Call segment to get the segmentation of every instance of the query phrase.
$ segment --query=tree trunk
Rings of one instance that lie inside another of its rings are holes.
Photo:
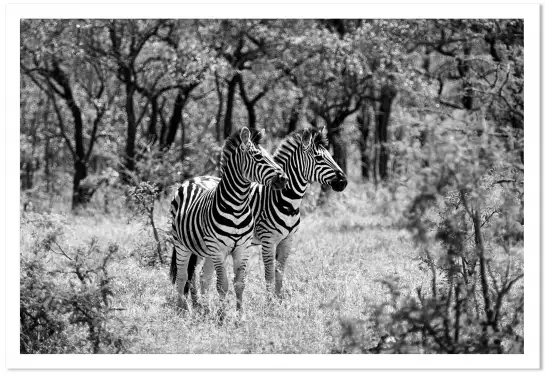
[[[464,59],[458,59],[458,69],[462,82],[462,91],[463,89],[462,103],[465,109],[470,110],[473,108],[473,99],[474,93],[472,84],[468,77],[469,71],[469,65],[467,60],[469,59],[471,51],[471,47],[467,44],[464,48]]]
[[[183,119],[183,115],[181,116],[180,117],[181,137],[180,156],[180,161],[183,162],[186,156],[185,150],[186,138],[186,131],[185,124]]]
[[[28,160],[22,163],[25,172],[22,179],[21,188],[23,190],[27,190],[32,188],[33,186],[33,179],[32,164],[32,160]]]
[[[162,148],[166,149],[170,147],[174,143],[177,131],[181,121],[186,100],[185,99],[185,95],[182,90],[179,90],[176,98],[174,103],[172,116],[169,121],[167,133],[165,141]]]
[[[399,148],[397,145],[391,149],[392,166],[391,170],[394,175],[398,175],[402,174],[406,172],[406,166],[401,158],[402,158],[400,154]],[[413,142],[412,138],[406,134],[406,130],[405,126],[398,126],[394,132],[394,139],[397,144],[401,144],[404,142]]]
[[[256,129],[256,125],[257,119],[256,121],[255,105],[249,105],[248,107],[247,105],[248,117],[248,127],[251,129]]]
[[[158,98],[155,96],[151,98],[151,110],[150,121],[147,134],[148,140],[154,143],[156,142],[158,138],[157,132],[157,128],[158,106]]]
[[[71,113],[74,123],[75,149],[74,166],[75,172],[73,180],[72,210],[73,210],[80,206],[85,204],[84,198],[81,193],[80,182],[87,177],[87,166],[85,156],[83,137],[83,122],[82,113],[73,96],[72,88],[66,75],[59,67],[57,67],[56,74],[56,79],[63,87],[65,101]]]
[[[81,181],[87,177],[87,166],[83,161],[77,160],[74,165],[75,171],[73,182],[72,208],[73,211],[80,206],[85,205],[86,201],[84,192],[81,187]]]
[[[134,85],[130,84],[130,77],[126,79],[126,103],[127,125],[127,136],[125,154],[125,171],[123,174],[123,180],[126,184],[131,181],[131,174],[135,169],[135,153],[136,131],[136,120],[134,110],[134,97],[135,89]]]
[[[44,151],[45,165],[44,174],[46,182],[46,193],[50,193],[51,176],[50,169],[50,138],[51,137],[47,136]]]
[[[388,126],[392,103],[397,93],[396,89],[392,84],[387,84],[382,87],[379,102],[379,108],[376,114],[376,139],[375,144],[379,145],[375,153],[378,153],[378,172],[382,181],[386,180],[388,176],[388,172],[387,168],[389,155],[387,147],[388,137]]]
[[[234,102],[236,87],[241,76],[237,73],[228,83],[228,91],[227,96],[226,109],[224,123],[224,139],[231,135],[232,129],[232,118],[234,106]]]
[[[333,153],[333,158],[335,161],[344,172],[347,175],[347,162],[346,145],[342,137],[340,132],[340,128],[337,128],[337,131],[333,135],[331,140]]]
[[[218,108],[216,116],[215,128],[216,132],[216,139],[219,143],[221,140],[221,118],[223,110],[224,99],[222,91],[222,89],[219,76],[218,75],[216,71],[215,78],[216,86],[216,90],[218,98]]]
[[[253,99],[252,100],[247,96],[242,77],[239,74],[238,82],[240,95],[247,110],[248,116],[248,127],[251,129],[256,129],[256,122],[257,122],[256,118],[255,105],[259,99],[260,95]]]
[[[37,140],[37,135],[36,125],[38,121],[35,114],[32,119],[30,128],[32,135],[31,150],[30,154],[25,152],[20,162],[21,170],[25,171],[21,179],[21,190],[27,190],[33,188],[33,181],[35,158],[35,151]]]
[[[159,143],[161,146],[165,144],[167,131],[168,129],[168,125],[163,114],[163,107],[164,109],[166,103],[166,99],[165,99],[162,104],[158,112],[160,121],[161,121],[161,128],[159,136]]]
[[[336,119],[333,121],[326,121],[327,129],[328,130],[327,134],[329,146],[332,151],[332,156],[335,161],[339,166],[346,174],[346,155],[346,145],[342,137],[342,125],[344,118],[342,119]]]
[[[360,150],[360,158],[361,166],[360,164],[362,178],[365,182],[369,179],[370,161],[368,150],[368,142],[370,129],[372,125],[372,115],[371,104],[365,102],[362,106],[360,115],[357,116],[357,121],[359,125],[360,133],[360,138],[359,142]]]
[[[297,129],[297,126],[300,120],[301,105],[302,105],[303,98],[302,96],[297,99],[297,100],[294,106],[291,108],[289,116],[287,123],[287,130],[286,134],[289,134]]]

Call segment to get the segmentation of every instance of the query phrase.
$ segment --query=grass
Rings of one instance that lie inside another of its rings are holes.
[[[121,328],[129,353],[330,353],[337,348],[342,331],[340,322],[346,318],[357,318],[366,323],[372,305],[382,303],[388,297],[385,287],[377,281],[398,276],[401,286],[407,286],[407,293],[426,282],[425,274],[418,269],[415,250],[409,235],[396,227],[395,219],[385,212],[382,196],[361,185],[351,184],[344,193],[333,195],[327,205],[305,213],[288,262],[284,284],[284,299],[268,302],[264,282],[264,272],[258,248],[254,248],[249,262],[244,304],[245,312],[241,319],[235,312],[232,266],[228,265],[230,285],[227,316],[224,324],[219,324],[216,318],[218,299],[216,291],[212,288],[205,300],[210,308],[210,313],[180,312],[175,307],[175,291],[168,278],[168,264],[151,266],[146,265],[145,254],[154,252],[154,243],[146,226],[137,220],[128,220],[129,214],[105,215],[84,214],[66,217],[63,241],[66,245],[77,246],[96,238],[101,246],[116,242],[120,247],[119,260],[109,265],[109,273],[115,276],[113,307],[119,309],[114,313],[124,322]],[[157,205],[156,217],[160,228],[168,230],[168,199]],[[34,233],[32,225],[22,225],[21,246],[22,254],[30,250]],[[370,345],[380,334],[369,327],[366,337]],[[316,195],[315,187],[305,203],[308,209]]]

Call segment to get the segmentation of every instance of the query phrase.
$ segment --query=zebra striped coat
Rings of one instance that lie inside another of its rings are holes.
[[[200,263],[206,258],[212,262],[217,274],[217,288],[222,302],[228,290],[225,267],[225,258],[230,254],[234,257],[235,287],[237,302],[237,309],[241,309],[244,278],[246,251],[253,237],[254,220],[250,204],[251,182],[257,182],[275,188],[283,188],[287,182],[285,173],[259,144],[262,134],[244,128],[228,138],[223,146],[221,165],[221,178],[212,184],[207,177],[198,177],[184,182],[175,195],[171,203],[172,231],[174,245],[170,273],[171,281],[176,284],[178,295],[178,306],[186,307],[183,295],[187,279],[187,268],[190,255],[195,255]],[[191,291],[194,301],[196,301],[196,287],[192,286]],[[220,314],[224,313],[221,306]]]
[[[293,238],[299,227],[300,221],[300,214],[299,209],[307,188],[311,182],[318,182],[322,184],[329,185],[337,192],[346,189],[347,181],[345,174],[335,162],[327,149],[327,141],[323,132],[313,129],[305,129],[296,131],[288,135],[280,145],[274,155],[274,159],[283,169],[287,174],[289,181],[285,189],[275,190],[267,186],[253,184],[251,190],[251,199],[252,209],[255,219],[254,237],[253,245],[262,244],[262,256],[264,263],[267,288],[270,292],[275,286],[276,294],[280,295],[283,279],[285,265],[291,251]],[[203,291],[208,288],[213,272],[212,262],[206,261],[204,265]],[[217,178],[209,177],[207,183],[219,183]],[[191,268],[190,278],[194,275]]]

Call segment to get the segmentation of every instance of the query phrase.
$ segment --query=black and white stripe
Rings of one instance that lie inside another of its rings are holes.
[[[255,235],[253,244],[262,244],[262,253],[265,269],[265,277],[268,290],[272,291],[274,285],[278,296],[281,292],[285,265],[291,250],[293,238],[298,229],[300,222],[300,214],[299,209],[303,198],[310,183],[315,182],[331,186],[336,191],[341,191],[346,188],[347,180],[344,173],[336,163],[327,149],[327,141],[323,132],[313,129],[302,129],[289,134],[282,142],[274,155],[274,160],[281,166],[288,176],[288,184],[284,190],[274,190],[268,186],[253,184],[251,194],[252,209],[255,219]],[[214,269],[209,262],[204,264],[203,290],[207,290]],[[217,179],[208,179],[209,183],[217,183]]]
[[[171,281],[176,284],[178,295],[178,305],[185,306],[184,290],[188,277],[188,264],[191,253],[195,255],[197,266],[206,258],[210,260],[217,272],[217,289],[223,301],[228,289],[225,267],[225,259],[230,253],[234,258],[235,287],[238,310],[242,305],[242,295],[244,288],[244,274],[247,257],[247,248],[250,244],[253,236],[254,220],[250,204],[251,182],[257,182],[272,188],[283,188],[287,182],[286,175],[270,156],[258,143],[263,134],[243,128],[228,138],[223,146],[221,165],[221,179],[213,181],[207,177],[197,177],[183,183],[171,203],[173,241],[175,246],[172,257],[170,272]],[[191,283],[192,297],[196,300],[196,276]]]

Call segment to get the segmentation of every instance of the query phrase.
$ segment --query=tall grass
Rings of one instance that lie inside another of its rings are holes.
[[[264,275],[259,248],[254,248],[249,262],[244,314],[241,319],[235,312],[233,287],[231,283],[227,319],[222,325],[217,322],[215,310],[219,300],[214,290],[204,297],[210,308],[209,313],[181,312],[175,308],[175,289],[169,284],[167,264],[150,266],[145,260],[146,253],[151,256],[155,250],[155,242],[145,222],[134,218],[132,212],[120,210],[110,215],[100,214],[100,208],[91,206],[88,212],[74,216],[66,213],[63,242],[75,247],[95,238],[97,245],[116,244],[119,248],[116,260],[108,263],[108,271],[112,276],[112,308],[116,318],[124,323],[115,330],[123,339],[128,353],[327,353],[338,350],[343,331],[341,322],[346,319],[368,319],[371,305],[386,301],[385,287],[377,281],[385,277],[397,276],[409,285],[420,284],[422,276],[414,262],[415,252],[408,236],[399,231],[391,218],[383,213],[375,193],[362,185],[351,184],[345,192],[333,195],[326,206],[315,208],[315,202],[318,196],[317,185],[312,189],[304,203],[302,224],[294,243],[294,249],[287,265],[284,298],[269,303],[265,292]],[[30,239],[37,228],[27,221],[22,227],[21,240],[22,257],[32,251],[34,241]],[[157,227],[165,233],[168,229],[168,199],[164,199],[156,205],[155,215]],[[378,338],[377,334],[369,333],[370,344]],[[230,282],[233,278],[232,267],[228,265]],[[171,247],[169,246],[167,256],[168,264]],[[62,261],[53,256],[51,261]]]
[[[269,302],[265,289],[264,271],[259,248],[253,248],[248,267],[244,314],[240,317],[235,311],[235,298],[232,284],[233,274],[230,257],[227,266],[230,286],[226,319],[221,325],[216,318],[219,300],[214,288],[203,298],[209,309],[206,313],[197,311],[181,312],[176,308],[175,291],[167,278],[172,246],[167,242],[169,226],[169,199],[163,196],[154,209],[155,224],[163,242],[165,264],[155,261],[157,243],[146,219],[120,204],[123,195],[116,196],[118,208],[104,215],[98,193],[87,210],[77,215],[62,213],[62,245],[68,249],[83,246],[93,240],[99,248],[117,247],[115,260],[107,262],[107,272],[112,278],[110,284],[112,295],[107,315],[112,319],[106,331],[122,340],[122,351],[128,353],[324,353],[373,352],[391,332],[391,318],[404,307],[391,298],[394,285],[399,300],[418,299],[418,292],[428,293],[432,275],[422,261],[421,254],[414,244],[412,235],[399,226],[402,211],[408,204],[402,192],[394,195],[388,190],[351,182],[345,192],[332,194],[326,205],[318,206],[319,186],[313,186],[304,201],[302,223],[294,242],[294,248],[287,265],[283,298]],[[40,229],[23,214],[21,237],[21,257],[30,256],[35,250],[36,236]],[[84,336],[85,326],[59,343],[66,347],[56,352],[82,352],[70,346],[76,337]],[[48,254],[48,266],[66,267],[61,255]],[[63,287],[66,275],[59,274],[52,278],[57,287]],[[102,344],[100,352],[115,352],[111,345]],[[381,317],[384,325],[376,324]]]

